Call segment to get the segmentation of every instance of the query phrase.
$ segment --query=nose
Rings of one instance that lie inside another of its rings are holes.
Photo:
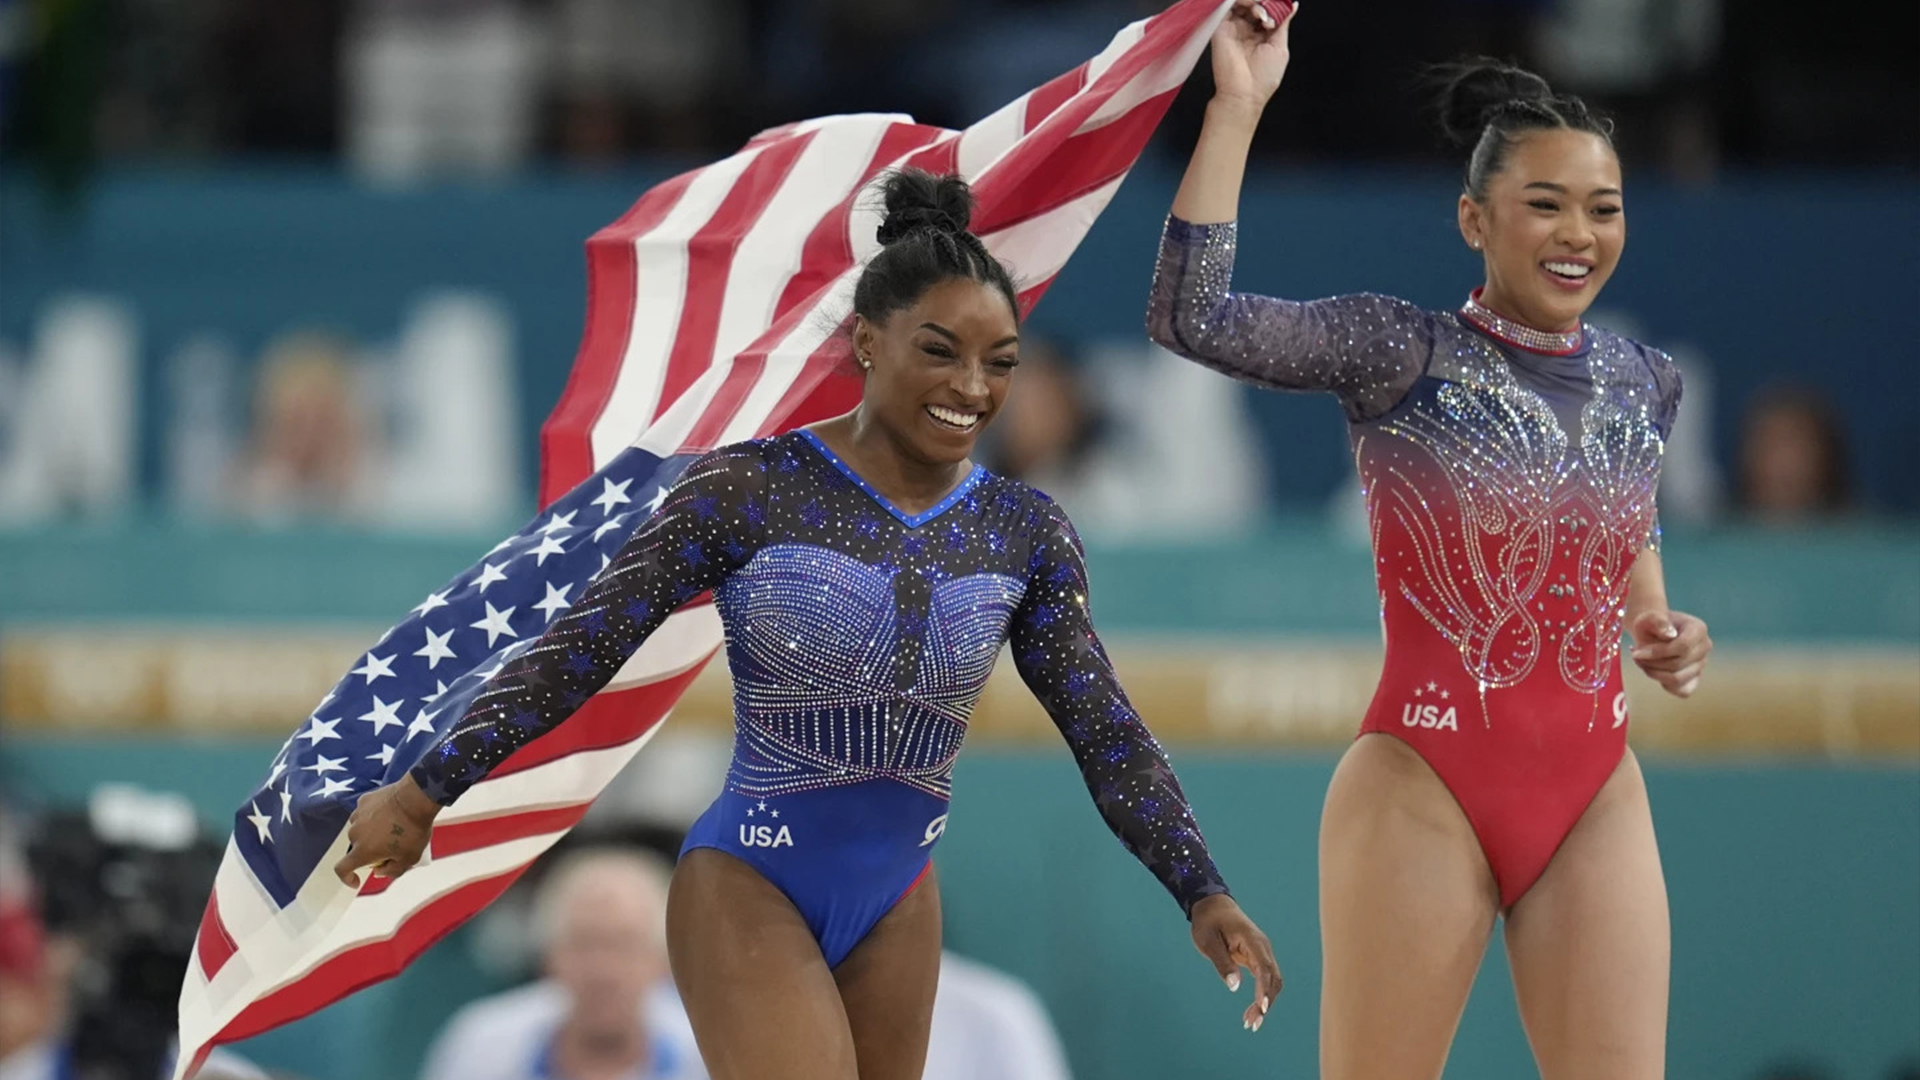
[[[989,396],[988,384],[983,362],[977,360],[960,366],[952,387],[968,405],[983,408]]]
[[[1594,245],[1595,239],[1591,225],[1584,213],[1577,213],[1569,216],[1557,232],[1556,239],[1573,250],[1582,251]]]

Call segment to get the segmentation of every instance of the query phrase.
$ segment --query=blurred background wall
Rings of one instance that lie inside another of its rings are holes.
[[[536,432],[567,376],[584,309],[582,242],[650,185],[775,123],[826,112],[877,108],[957,127],[1092,54],[1124,22],[1158,6],[1124,1],[386,0],[0,0],[0,801],[48,879],[81,844],[49,823],[100,833],[132,783],[186,823],[120,837],[132,846],[219,842],[281,739],[379,631],[531,513]],[[1673,351],[1688,381],[1661,499],[1673,599],[1710,620],[1721,648],[1703,694],[1685,707],[1636,690],[1634,742],[1646,761],[1675,916],[1671,1075],[1706,1080],[1794,1076],[1881,1080],[1920,1055],[1920,354],[1913,331],[1920,267],[1920,87],[1905,51],[1920,34],[1912,5],[1870,21],[1770,0],[1321,0],[1298,23],[1294,66],[1264,126],[1243,209],[1242,286],[1301,298],[1364,289],[1447,307],[1477,282],[1452,222],[1458,163],[1428,135],[1418,67],[1468,50],[1518,58],[1618,116],[1633,240],[1593,320]],[[1143,712],[1166,739],[1235,888],[1274,937],[1290,986],[1264,1033],[1248,1039],[1163,896],[1102,833],[1058,740],[1016,684],[998,677],[980,709],[939,860],[952,946],[1028,980],[1051,1012],[1077,1076],[1312,1075],[1317,989],[1313,837],[1326,776],[1365,707],[1378,661],[1377,607],[1338,410],[1330,402],[1249,392],[1150,349],[1139,330],[1155,240],[1207,93],[1205,68],[1036,315],[1020,386],[987,457],[1061,497],[1090,540],[1096,611]],[[444,942],[402,978],[241,1048],[263,1067],[313,1080],[411,1077],[442,1020],[464,1001],[517,980],[511,905]],[[725,674],[710,670],[590,825],[663,848],[717,788],[728,741]],[[1497,943],[1462,1028],[1449,1076],[1531,1076]],[[124,948],[86,933],[45,887],[43,919],[77,951]],[[172,910],[136,888],[125,902]]]

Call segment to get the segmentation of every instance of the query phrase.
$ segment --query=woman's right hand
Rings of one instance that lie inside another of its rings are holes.
[[[399,780],[362,795],[348,821],[348,851],[333,867],[336,876],[347,886],[359,888],[358,870],[365,868],[380,876],[397,878],[413,867],[426,852],[434,820],[441,807],[425,794],[409,774]]]
[[[1216,101],[1252,110],[1256,114],[1263,109],[1281,82],[1289,61],[1288,30],[1299,6],[1281,1],[1270,3],[1265,0],[1236,0],[1232,10],[1210,39]],[[1285,15],[1276,19],[1274,8],[1284,9]]]

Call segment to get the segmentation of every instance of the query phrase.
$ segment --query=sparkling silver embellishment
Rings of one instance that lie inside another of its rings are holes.
[[[1551,355],[1571,355],[1579,350],[1586,336],[1584,327],[1572,331],[1556,332],[1538,330],[1502,316],[1481,304],[1477,295],[1470,295],[1461,309],[1462,316],[1487,333],[1510,344],[1534,352]]]

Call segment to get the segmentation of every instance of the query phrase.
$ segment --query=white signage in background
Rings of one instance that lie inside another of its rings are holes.
[[[121,305],[108,299],[74,296],[50,302],[40,313],[31,350],[18,372],[0,382],[0,490],[0,525],[112,515],[127,508],[133,495],[137,424],[134,407],[138,388],[138,335],[133,316]]]
[[[426,294],[406,310],[397,341],[373,346],[291,322],[248,356],[218,329],[201,329],[177,341],[142,340],[134,313],[116,299],[73,296],[51,299],[38,313],[33,339],[23,349],[0,341],[0,527],[109,516],[138,508],[143,416],[156,418],[162,488],[152,503],[183,520],[245,519],[259,525],[293,527],[323,523],[444,532],[497,528],[528,510],[524,480],[527,438],[516,385],[513,320],[498,300],[481,294],[446,290]],[[154,350],[159,408],[143,409],[145,355]]]

